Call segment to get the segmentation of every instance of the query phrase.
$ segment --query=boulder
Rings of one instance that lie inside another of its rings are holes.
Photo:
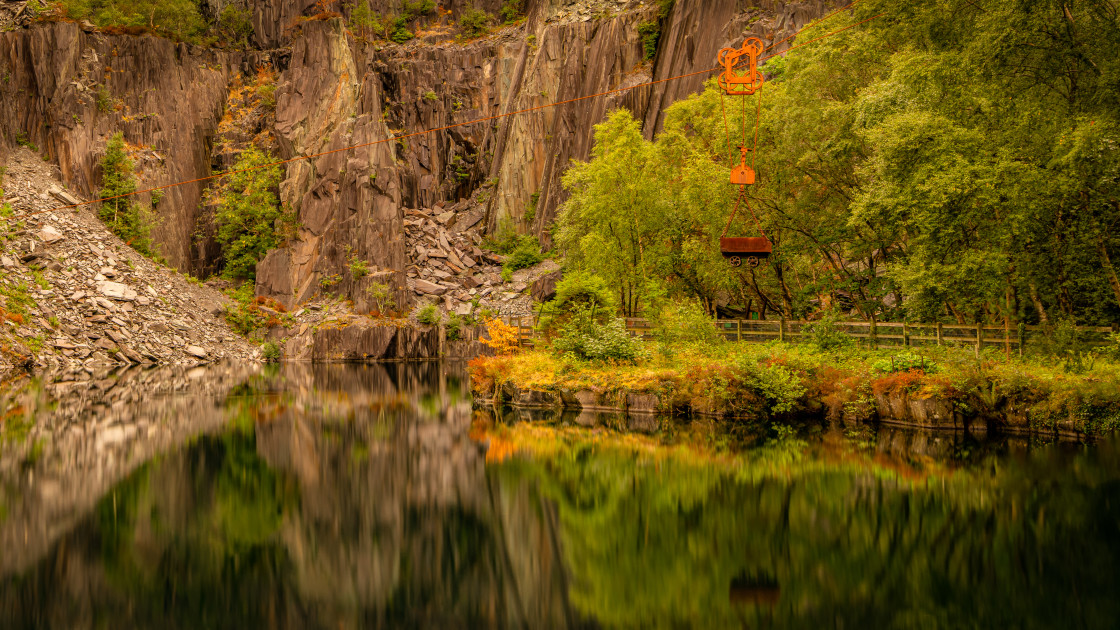
[[[533,282],[530,288],[530,293],[533,299],[538,302],[547,302],[555,298],[556,292],[556,285],[562,277],[562,271],[558,270],[542,276]]]
[[[60,240],[65,237],[58,229],[53,226],[48,224],[41,229],[36,235],[45,243],[49,244]]]
[[[109,298],[124,301],[134,301],[138,295],[136,291],[124,284],[110,281],[99,281],[97,284],[98,291],[103,295]]]

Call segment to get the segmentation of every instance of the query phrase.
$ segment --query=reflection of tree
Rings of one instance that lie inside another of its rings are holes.
[[[516,459],[501,465],[504,477],[537,480],[543,493],[558,504],[565,561],[571,576],[571,601],[578,610],[608,627],[736,627],[742,624],[798,628],[834,625],[839,618],[845,627],[1061,627],[1083,619],[1088,627],[1105,627],[1120,614],[1113,563],[1120,558],[1120,469],[1107,459],[1085,456],[1070,465],[1048,459],[1044,464],[1011,462],[993,474],[971,472],[913,487],[869,472],[815,468],[793,472],[791,478],[713,473],[714,467],[669,459],[652,465],[635,456],[603,449],[593,452],[576,448],[573,453],[540,461]]]
[[[150,461],[98,502],[97,507],[24,576],[0,580],[0,617],[11,627],[71,627],[102,623],[114,627],[278,627],[527,627],[544,618],[548,627],[568,626],[567,591],[554,537],[554,516],[527,484],[507,486],[487,475],[481,450],[467,436],[471,413],[464,382],[430,365],[393,366],[289,366],[246,382],[221,401],[229,431],[197,439],[186,448]]]

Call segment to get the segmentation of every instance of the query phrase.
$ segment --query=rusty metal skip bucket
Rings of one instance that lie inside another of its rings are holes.
[[[769,258],[772,252],[772,244],[766,237],[721,237],[720,242],[721,254],[728,259],[732,266],[739,267],[745,260],[751,268],[757,266],[760,260]]]

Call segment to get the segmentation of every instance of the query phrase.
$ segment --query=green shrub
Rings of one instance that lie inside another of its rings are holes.
[[[224,265],[223,276],[230,279],[255,279],[255,266],[269,250],[279,247],[289,238],[296,228],[295,214],[279,204],[276,191],[281,177],[281,171],[273,156],[251,147],[239,156],[231,173],[222,176],[218,183],[219,203],[215,220],[217,227],[216,239],[221,246]]]
[[[114,99],[106,86],[100,85],[96,94],[96,104],[99,111],[103,113],[107,113],[110,112],[114,104]]]
[[[414,38],[415,36],[411,31],[401,26],[400,28],[395,29],[390,37],[390,40],[401,45]]]
[[[626,330],[624,320],[613,316],[601,321],[593,307],[577,306],[573,311],[568,321],[561,326],[559,335],[552,343],[552,350],[560,356],[569,355],[583,360],[601,361],[634,362],[645,355],[645,350],[640,339],[631,336]]]
[[[272,342],[266,342],[261,346],[262,358],[268,363],[275,363],[280,361],[281,353],[279,346]]]
[[[647,60],[653,59],[656,53],[660,35],[660,27],[657,21],[646,22],[640,23],[637,28],[644,50],[644,58]]]
[[[542,306],[538,326],[541,331],[549,333],[568,320],[576,309],[583,307],[590,309],[597,316],[604,318],[617,313],[617,301],[614,293],[603,278],[593,273],[580,270],[566,271],[563,278],[556,284],[556,295],[551,301]]]
[[[355,5],[351,5],[350,18],[348,24],[350,30],[366,40],[371,39],[384,33],[392,20],[386,20],[382,18],[381,14],[373,11],[366,0],[361,0]]]
[[[57,0],[56,5],[65,16],[75,20],[87,19],[101,27],[126,28],[158,33],[178,40],[199,43],[210,28],[202,17],[194,0]]]
[[[770,412],[778,414],[787,413],[793,410],[798,401],[804,397],[807,391],[805,385],[797,372],[785,365],[775,362],[764,364],[749,356],[741,359],[738,365],[741,376],[748,387],[758,393],[767,401]]]
[[[524,0],[506,0],[500,9],[499,14],[503,22],[508,24],[516,21],[521,15],[523,11]]]
[[[445,331],[445,336],[448,341],[456,341],[462,339],[462,331],[463,321],[458,314],[451,312],[448,317],[448,320]]]
[[[377,282],[372,282],[367,289],[367,293],[371,301],[373,301],[378,313],[384,314],[391,299],[391,289],[388,284]]]
[[[434,101],[438,100],[438,96],[435,91],[428,90],[424,95],[425,100]]]
[[[417,313],[417,321],[421,324],[430,326],[439,324],[442,319],[441,314],[438,308],[435,304],[429,303],[419,309]]]
[[[234,331],[243,336],[248,337],[264,327],[266,323],[266,319],[262,311],[258,309],[254,303],[254,284],[246,282],[237,288],[226,292],[229,297],[233,299],[234,303],[231,307],[226,308],[224,315],[226,321]]]
[[[409,20],[422,16],[434,13],[436,6],[435,0],[402,0],[402,14]]]
[[[134,166],[124,149],[123,135],[119,132],[112,136],[106,146],[106,152],[99,162],[102,172],[102,187],[98,193],[100,198],[109,198],[101,203],[98,212],[99,217],[111,231],[140,253],[150,257],[155,255],[151,238],[153,219],[150,212],[137,204],[131,197],[137,190],[137,180],[133,171]]]
[[[526,207],[524,215],[524,223],[528,225],[532,224],[535,218],[536,212],[541,194],[539,191],[531,195],[529,203]]]
[[[501,254],[507,254],[511,252],[521,244],[523,239],[533,237],[526,235],[521,235],[512,221],[508,217],[504,217],[499,222],[497,229],[491,234],[487,236],[483,243],[484,247]]]
[[[488,13],[475,7],[471,7],[463,12],[459,20],[459,26],[466,38],[475,38],[486,34],[491,18]]]
[[[355,280],[359,280],[370,273],[368,262],[359,258],[356,255],[349,258],[349,268],[352,276]]]
[[[841,350],[853,346],[855,341],[836,326],[841,319],[840,311],[830,310],[819,320],[806,325],[804,329],[808,334],[808,341],[822,351]]]
[[[696,301],[684,299],[670,301],[657,311],[652,321],[654,338],[665,347],[671,347],[682,344],[691,344],[710,345],[719,343],[722,339],[704,308]]]
[[[225,42],[236,47],[247,48],[254,32],[251,19],[252,15],[248,8],[243,8],[235,4],[229,4],[221,12],[215,25],[216,29]]]
[[[906,352],[876,361],[872,365],[872,370],[879,373],[887,373],[908,372],[914,370],[920,370],[931,374],[940,371],[940,367],[930,359],[912,352]]]
[[[257,85],[256,92],[262,106],[267,109],[274,109],[276,105],[276,99],[275,94],[277,89],[275,83],[266,83],[258,86]]]
[[[543,259],[538,242],[532,236],[522,240],[518,247],[509,254],[503,266],[503,276],[518,270],[528,268],[540,263]]]

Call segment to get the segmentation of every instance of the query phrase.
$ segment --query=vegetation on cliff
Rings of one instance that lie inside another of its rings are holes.
[[[292,235],[297,224],[296,215],[278,202],[277,189],[282,175],[274,157],[251,146],[241,153],[232,170],[220,179],[217,188],[219,203],[214,221],[217,226],[216,240],[222,245],[223,277],[238,280],[251,280],[255,278],[257,264],[269,250],[279,247]]]
[[[1120,253],[1120,59],[1113,52],[1120,37],[1120,22],[1105,3],[1005,3],[998,0],[906,3],[867,0],[833,21],[800,34],[800,43],[885,11],[888,17],[766,62],[769,80],[757,96],[722,99],[716,86],[671,107],[656,141],[644,140],[639,122],[620,110],[596,128],[592,160],[572,167],[563,180],[572,197],[560,217],[556,241],[574,267],[597,270],[617,291],[627,314],[646,309],[664,294],[699,298],[712,308],[718,302],[797,317],[828,303],[884,319],[1050,323],[1067,317],[1083,324],[1120,322],[1120,283],[1113,262]],[[729,267],[720,257],[718,240],[728,220],[736,192],[727,182],[731,159],[737,162],[745,128],[749,148],[759,99],[762,113],[755,158],[760,183],[750,188],[750,209],[742,208],[727,235],[767,235],[777,254],[757,269]]]
[[[150,233],[154,222],[153,212],[140,205],[132,196],[137,190],[137,181],[132,160],[128,156],[122,133],[118,132],[111,137],[106,146],[106,150],[99,163],[102,174],[102,187],[97,196],[106,199],[99,204],[98,216],[113,233],[139,252],[150,257],[157,257]]]

